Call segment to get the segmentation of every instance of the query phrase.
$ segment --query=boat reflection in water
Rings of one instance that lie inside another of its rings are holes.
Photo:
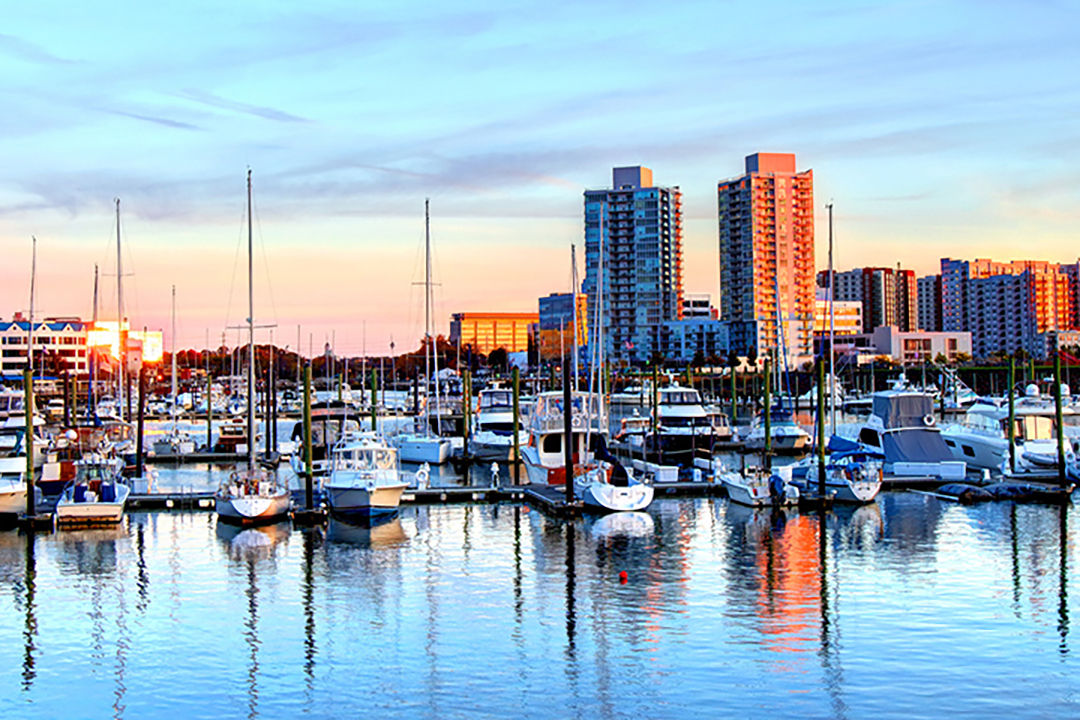
[[[250,527],[246,527],[218,522],[216,526],[216,535],[223,544],[231,561],[241,565],[245,571],[247,583],[245,591],[247,602],[247,616],[243,623],[243,635],[249,650],[250,659],[246,683],[249,717],[257,717],[259,713],[259,652],[260,644],[258,624],[260,583],[257,570],[262,561],[273,561],[276,557],[277,546],[287,543],[292,525],[286,522]]]
[[[627,538],[641,538],[652,537],[655,531],[655,524],[650,514],[643,512],[620,512],[599,516],[588,516],[585,520],[586,529],[593,538],[598,540],[622,537]]]
[[[347,522],[334,517],[330,517],[327,533],[327,539],[332,542],[372,548],[388,548],[403,547],[408,544],[409,538],[402,525],[400,518],[396,515],[380,515],[371,517],[368,521]]]

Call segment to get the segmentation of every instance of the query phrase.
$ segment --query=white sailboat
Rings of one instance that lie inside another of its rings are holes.
[[[415,427],[412,432],[398,434],[393,441],[399,451],[401,460],[405,462],[439,465],[444,464],[450,457],[452,446],[450,440],[441,436],[439,426],[432,435],[430,416],[431,418],[430,397],[425,400],[422,427]],[[437,349],[431,332],[432,290],[431,272],[432,268],[430,233],[429,200],[425,201],[425,383],[435,380],[436,418],[440,417]],[[431,363],[434,359],[434,377],[431,372]]]
[[[253,524],[277,522],[287,517],[290,509],[290,498],[287,488],[278,480],[276,471],[270,471],[256,464],[255,441],[247,442],[247,465],[245,469],[232,473],[228,481],[222,484],[215,495],[215,506],[219,519],[240,524]],[[247,438],[255,439],[254,344],[254,313],[251,170],[247,176],[248,244],[248,351],[249,359],[247,371]]]

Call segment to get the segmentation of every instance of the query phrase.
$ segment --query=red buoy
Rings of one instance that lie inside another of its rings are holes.
[[[626,584],[628,581],[628,573],[624,570],[619,573],[620,584]]]

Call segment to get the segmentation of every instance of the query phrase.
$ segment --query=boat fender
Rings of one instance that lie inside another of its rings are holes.
[[[924,426],[925,424],[928,428],[934,426],[936,422],[936,418],[931,414],[928,414],[923,417]]]

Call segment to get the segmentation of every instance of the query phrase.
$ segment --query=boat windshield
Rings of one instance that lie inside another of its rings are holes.
[[[508,408],[512,407],[512,395],[511,391],[505,390],[496,390],[492,391],[486,391],[480,394],[480,401],[479,406],[481,410],[497,408]]]
[[[674,405],[698,405],[702,403],[696,390],[668,390],[662,393],[660,400],[663,404]]]
[[[339,468],[358,470],[386,470],[395,468],[396,452],[393,448],[356,448],[344,450],[338,454],[339,462]]]

